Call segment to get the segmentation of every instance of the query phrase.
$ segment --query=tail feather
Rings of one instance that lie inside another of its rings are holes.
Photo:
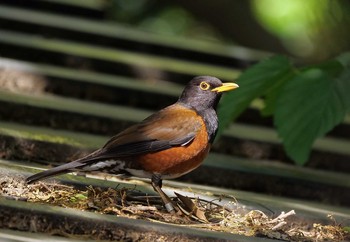
[[[33,175],[27,178],[26,181],[28,184],[53,176],[70,172],[74,171],[73,170],[82,166],[84,166],[84,164],[78,161],[72,161],[72,162],[44,171]]]
[[[91,162],[98,161],[100,158],[101,149],[99,149],[83,157],[68,163],[53,168],[33,175],[27,178],[26,177],[26,182],[29,184],[49,177],[57,175],[71,172],[79,169],[85,166]]]

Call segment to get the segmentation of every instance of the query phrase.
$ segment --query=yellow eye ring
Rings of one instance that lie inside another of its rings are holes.
[[[199,87],[203,90],[207,90],[210,88],[210,84],[208,84],[208,83],[204,81],[200,83]]]

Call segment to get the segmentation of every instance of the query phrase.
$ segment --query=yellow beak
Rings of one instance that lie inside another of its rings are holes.
[[[211,90],[212,91],[220,93],[220,92],[224,92],[233,90],[239,87],[236,83],[223,83],[223,85],[219,87],[217,87]]]

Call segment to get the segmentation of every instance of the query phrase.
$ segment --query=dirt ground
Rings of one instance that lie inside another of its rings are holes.
[[[25,184],[23,176],[3,172],[0,181],[0,195],[8,199],[20,200],[32,203],[49,204],[54,206],[67,207],[83,211],[104,214],[112,214],[117,216],[152,221],[158,223],[174,224],[214,231],[218,231],[249,236],[257,236],[289,241],[338,241],[350,239],[349,228],[337,223],[331,215],[329,215],[330,224],[324,225],[315,223],[311,224],[300,218],[293,210],[279,215],[273,218],[258,210],[245,211],[238,209],[232,209],[232,206],[221,206],[212,201],[207,201],[194,197],[190,198],[179,195],[173,199],[180,209],[176,215],[169,214],[163,207],[159,197],[143,194],[134,189],[112,188],[105,189],[90,186],[80,189],[69,185],[52,182],[40,182],[30,185]],[[77,231],[72,230],[68,224],[61,228],[60,235],[71,237],[77,236]],[[31,221],[38,226],[46,226],[42,230],[48,233],[59,233],[56,231],[50,231],[50,227],[54,230],[57,226],[49,225],[35,221]],[[84,236],[112,240],[118,238],[104,238],[97,229],[92,235],[86,232]],[[1,221],[2,227],[6,227],[6,221]],[[237,203],[232,197],[232,204]],[[18,217],[18,222],[24,218]]]

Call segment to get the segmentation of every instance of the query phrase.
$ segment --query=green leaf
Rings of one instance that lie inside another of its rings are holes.
[[[341,100],[344,106],[344,109],[348,112],[350,112],[350,96],[349,92],[350,88],[350,67],[345,69],[344,69],[343,73],[335,80],[336,84],[336,89]]]
[[[345,52],[338,56],[336,59],[343,67],[343,72],[335,79],[336,83],[338,94],[342,101],[345,109],[348,113],[350,110],[350,97],[349,93],[350,87],[350,52]]]
[[[302,165],[307,161],[312,145],[315,139],[323,135],[342,121],[345,115],[344,103],[338,90],[345,81],[337,81],[331,78],[329,74],[323,70],[314,68],[300,73],[286,83],[277,101],[276,110],[274,120],[278,133],[282,140],[287,153],[297,164]]]
[[[265,97],[264,103],[264,107],[261,111],[261,114],[264,116],[270,116],[274,114],[276,112],[275,111],[277,100],[281,92],[281,90],[286,82],[295,75],[295,73],[290,71],[289,74],[287,74],[282,78],[276,81],[266,94]]]
[[[324,71],[330,75],[332,77],[337,77],[344,69],[344,63],[339,60],[335,59],[331,59],[333,60],[329,60],[316,65],[308,66],[310,67],[301,68],[301,71],[304,71],[314,69],[320,69]]]
[[[272,88],[274,83],[275,83],[289,73],[292,69],[290,62],[285,56],[276,56],[270,58],[255,65],[247,70],[238,78],[237,83],[240,87],[236,90],[225,95],[219,107],[218,112],[220,123],[220,127],[225,127],[229,125],[233,119],[237,118],[249,105],[252,100],[268,92]]]
[[[336,60],[340,62],[344,67],[350,68],[350,52],[347,52],[343,53],[336,58]]]

